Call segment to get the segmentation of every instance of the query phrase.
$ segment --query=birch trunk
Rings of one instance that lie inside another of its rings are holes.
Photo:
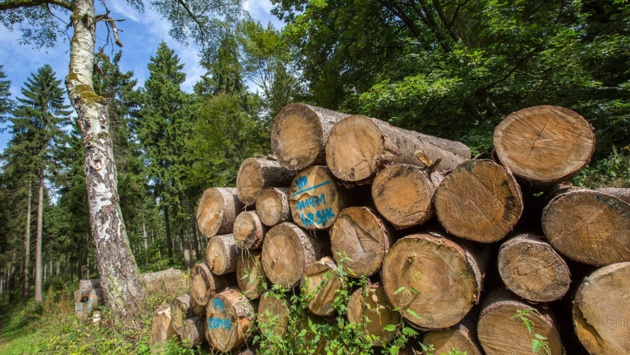
[[[95,253],[107,305],[116,313],[126,315],[125,305],[133,304],[145,291],[140,279],[140,274],[130,249],[119,203],[117,188],[117,172],[114,162],[113,145],[109,130],[109,119],[104,99],[95,93],[92,80],[94,61],[95,29],[96,29],[94,0],[74,0],[72,4],[72,14],[71,18],[74,29],[70,54],[70,72],[66,79],[66,84],[70,100],[77,113],[85,151],[84,169],[87,189],[91,232],[95,246]]]

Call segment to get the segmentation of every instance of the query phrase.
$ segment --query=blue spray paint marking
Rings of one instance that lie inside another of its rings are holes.
[[[88,299],[88,312],[91,312],[92,310],[92,301],[93,301],[92,299]]]
[[[211,329],[226,328],[224,329],[230,330],[231,328],[231,322],[227,319],[212,317],[213,318],[208,318],[208,328]]]
[[[305,209],[309,207],[318,207],[321,205],[326,205],[326,199],[325,194],[322,193],[320,196],[312,196],[301,200],[297,202],[296,206],[296,210],[300,211]]]
[[[312,187],[303,188],[292,194],[292,198],[294,198],[299,195],[305,192],[330,184],[332,182],[329,180],[326,181],[317,185],[311,186]]]
[[[308,184],[308,180],[306,176],[301,176],[296,179],[296,183],[298,187],[298,189],[302,189],[303,188]]]
[[[304,226],[308,228],[310,226],[319,225],[323,225],[327,223],[332,220],[335,216],[334,212],[333,212],[332,208],[327,208],[316,211],[316,213],[310,212],[307,214],[301,213],[301,220]]]
[[[213,298],[213,307],[218,310],[221,311],[223,311],[224,307],[222,301],[219,299],[215,298],[214,300]]]

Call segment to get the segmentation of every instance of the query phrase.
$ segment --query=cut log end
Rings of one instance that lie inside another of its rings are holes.
[[[261,255],[259,252],[244,250],[239,254],[236,271],[237,282],[240,289],[247,298],[252,299],[258,299],[264,291],[264,284],[268,281],[262,266]]]
[[[161,304],[156,310],[153,315],[149,336],[149,345],[152,353],[158,352],[162,346],[176,334],[172,326],[171,313],[170,305],[166,304]]]
[[[365,287],[365,289],[357,289],[351,296],[348,305],[348,311],[347,316],[349,322],[359,324],[359,332],[365,339],[369,339],[374,346],[382,346],[390,342],[396,336],[396,330],[402,325],[402,318],[399,313],[395,311],[382,288],[379,284],[373,284]],[[385,328],[392,325],[395,326],[395,330],[385,330]]]
[[[235,239],[233,234],[227,234],[225,235],[218,235],[211,238],[207,246],[206,253],[206,261],[211,272],[216,275],[222,275],[233,272],[236,270],[238,255],[239,254]]]
[[[257,249],[261,248],[264,235],[268,228],[262,224],[257,212],[251,211],[246,211],[239,214],[236,218],[233,228],[233,233],[235,241],[238,247],[245,249]]]
[[[290,222],[292,219],[288,200],[289,188],[267,188],[262,190],[256,200],[256,212],[261,222],[265,225],[270,227],[283,222]]]
[[[261,158],[255,158],[251,157],[244,160],[241,165],[238,172],[236,184],[238,198],[246,205],[251,205],[255,203],[258,196],[263,189],[267,187],[282,186],[288,186],[296,173],[283,168],[276,160]]]
[[[290,309],[287,301],[279,295],[270,292],[266,292],[261,296],[258,309],[257,320],[258,326],[263,336],[267,338],[284,338],[289,322]]]
[[[246,297],[235,288],[228,288],[215,295],[210,299],[206,308],[207,326],[205,331],[207,340],[214,349],[223,352],[231,351],[244,343],[250,335],[250,331],[254,324],[254,319],[255,313],[254,309]]]
[[[237,197],[237,192],[235,188],[209,188],[204,191],[199,201],[196,215],[198,228],[206,237],[210,238],[218,234],[222,234],[231,233],[234,221],[239,212],[244,206]]]
[[[342,286],[341,279],[339,275],[337,267],[332,259],[325,257],[309,265],[305,269],[301,287],[305,294],[305,297],[308,301],[308,308],[314,314],[321,316],[332,316],[335,312],[333,305],[337,291],[341,290]]]
[[[198,306],[206,306],[208,301],[212,295],[228,286],[225,278],[213,274],[205,261],[204,263],[195,264],[190,273],[190,296]]]

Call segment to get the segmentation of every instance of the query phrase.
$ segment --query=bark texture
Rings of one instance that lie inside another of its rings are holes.
[[[296,173],[281,166],[277,161],[263,158],[247,158],[242,162],[237,175],[236,186],[239,199],[246,205],[251,205],[255,203],[258,196],[263,189],[269,187],[281,187],[288,186],[291,182]]]
[[[197,210],[197,224],[199,229],[206,237],[210,238],[218,234],[227,234],[232,233],[234,221],[236,217],[243,209],[244,205],[238,198],[236,188],[217,188],[213,187],[205,190],[200,199]]]

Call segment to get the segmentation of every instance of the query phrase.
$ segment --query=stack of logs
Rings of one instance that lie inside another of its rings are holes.
[[[190,293],[157,310],[152,333],[152,345],[176,333],[192,346],[207,340],[213,349],[224,352],[246,345],[257,316],[262,333],[287,336],[288,301],[265,291],[265,283],[310,293],[309,311],[321,317],[334,316],[333,302],[336,292],[344,287],[339,276],[340,268],[352,278],[367,278],[370,286],[353,292],[348,305],[348,321],[362,323],[366,340],[378,347],[389,342],[405,323],[423,331],[422,343],[434,345],[437,355],[454,349],[469,354],[532,354],[532,339],[542,340],[549,354],[577,353],[630,355],[630,189],[591,190],[569,186],[565,182],[587,165],[595,148],[595,134],[587,121],[572,110],[551,106],[531,107],[508,115],[494,130],[494,151],[491,159],[471,159],[471,152],[464,144],[398,128],[374,118],[339,113],[303,104],[287,105],[274,120],[271,135],[272,157],[247,159],[241,163],[235,188],[212,187],[205,191],[198,204],[197,218],[199,230],[209,238],[205,262],[195,266],[190,273]]]
[[[86,279],[79,281],[79,288],[74,294],[75,313],[82,318],[87,318],[100,305],[102,298],[102,290],[100,282],[100,279]]]

